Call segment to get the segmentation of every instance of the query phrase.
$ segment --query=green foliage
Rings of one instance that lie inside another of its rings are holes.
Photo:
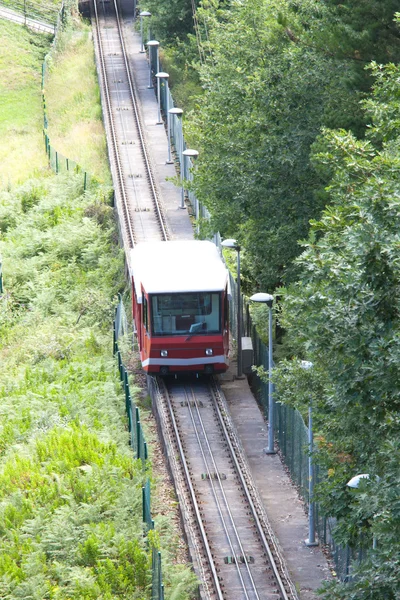
[[[382,63],[397,62],[400,58],[400,35],[394,19],[395,14],[399,7],[397,0],[327,0],[326,4],[332,11],[332,24],[331,39],[337,41],[334,49],[335,53],[344,53],[361,62],[369,62],[373,60]]]
[[[354,580],[345,584],[339,584],[335,582],[325,586],[325,592],[324,597],[330,600],[396,600],[400,593],[400,546],[399,542],[400,536],[400,473],[399,469],[400,459],[399,445],[397,441],[386,443],[381,450],[386,466],[386,476],[379,481],[368,481],[356,491],[350,492],[352,509],[347,515],[345,532],[352,528],[358,543],[364,546],[365,558],[361,564],[354,564]],[[376,541],[376,548],[371,550],[371,535]]]
[[[320,193],[322,180],[309,161],[310,149],[323,124],[354,123],[355,101],[354,93],[346,87],[353,74],[348,64],[320,52],[307,43],[309,33],[289,2],[267,2],[260,1],[234,5],[225,15],[223,26],[217,24],[210,34],[214,58],[200,71],[206,91],[199,104],[190,136],[200,153],[195,182],[196,194],[212,213],[213,225],[225,236],[233,235],[243,241],[248,259],[243,268],[255,284],[270,290],[282,281],[294,279],[296,272],[290,263],[299,251],[297,241],[307,234],[310,219],[320,214],[327,197]],[[315,5],[311,17],[318,20],[321,10]]]
[[[0,596],[6,598],[112,598],[129,595],[133,598],[143,598],[148,584],[148,555],[142,540],[141,501],[142,467],[133,461],[125,425],[124,405],[111,351],[110,324],[112,319],[115,287],[123,284],[120,252],[110,245],[114,228],[111,211],[100,208],[109,196],[101,190],[83,193],[80,178],[66,180],[54,177],[25,183],[22,188],[2,196],[2,215],[8,224],[1,241],[5,279],[5,293],[0,305],[0,381],[1,414],[0,513]]]
[[[299,282],[284,290],[281,322],[288,331],[295,352],[314,362],[321,377],[316,417],[319,461],[327,467],[329,477],[319,488],[319,498],[326,513],[339,517],[338,540],[356,546],[361,544],[370,549],[374,535],[379,547],[357,570],[358,574],[351,586],[327,592],[327,598],[397,598],[399,562],[398,541],[398,466],[399,450],[395,442],[400,432],[400,399],[398,387],[400,356],[399,334],[400,316],[399,296],[400,286],[398,227],[400,217],[400,173],[398,152],[400,136],[398,117],[399,103],[398,83],[400,68],[392,64],[385,67],[372,64],[370,68],[376,81],[373,94],[364,104],[371,125],[364,140],[359,140],[347,131],[326,131],[319,143],[315,162],[334,174],[328,190],[332,205],[324,211],[321,220],[312,222],[311,236],[304,244],[305,249],[298,261],[302,274]],[[346,482],[357,473],[370,473],[372,482],[355,497],[346,488]],[[296,380],[282,374],[289,393],[281,386],[281,397],[293,398],[296,391]],[[378,572],[389,573],[383,560],[388,560],[393,577],[379,577]],[[379,485],[374,479],[375,474],[380,477]]]
[[[159,2],[155,0],[148,0],[140,6],[140,10],[149,10],[152,14],[150,24],[151,30],[157,33],[157,39],[163,43],[168,44],[176,40],[181,40],[187,36],[187,34],[193,31],[192,4],[181,0],[172,0]]]

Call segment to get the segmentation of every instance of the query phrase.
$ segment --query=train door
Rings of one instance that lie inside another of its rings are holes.
[[[225,356],[229,356],[229,313],[228,292],[226,287],[223,293],[223,343]]]
[[[142,362],[146,360],[150,357],[150,324],[149,309],[149,305],[148,298],[143,291],[143,298],[141,306],[142,313],[141,316],[141,328],[142,350],[143,355],[142,358]]]

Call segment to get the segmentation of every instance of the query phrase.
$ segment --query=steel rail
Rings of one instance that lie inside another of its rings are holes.
[[[122,53],[126,70],[128,83],[131,95],[131,99],[134,110],[136,123],[141,145],[142,152],[146,167],[157,215],[161,229],[162,234],[164,241],[168,240],[168,235],[163,214],[159,202],[158,195],[147,150],[145,140],[142,129],[141,122],[136,100],[136,92],[135,92],[125,47],[123,32],[121,26],[119,13],[117,5],[117,0],[113,0],[113,2],[115,9],[116,18],[121,44]]]
[[[135,239],[129,215],[128,203],[123,178],[123,173],[118,150],[117,142],[117,138],[114,126],[107,76],[107,72],[102,45],[97,7],[97,0],[93,1],[96,23],[97,42],[100,61],[102,85],[104,91],[108,116],[108,124],[112,139],[112,149],[114,157],[114,163],[117,169],[118,183],[122,199],[125,218],[127,222],[128,240],[130,247],[133,247],[135,243]]]
[[[206,532],[204,526],[193,486],[191,479],[190,474],[180,436],[169,393],[164,381],[162,380],[163,393],[165,397],[175,436],[175,440],[178,446],[180,456],[181,464],[183,468],[186,481],[190,494],[191,499],[195,514],[195,516],[207,557],[208,564],[211,570],[218,600],[224,600],[224,596],[220,585],[217,572],[209,545]]]
[[[192,385],[190,389],[202,434],[213,466],[220,490],[225,506],[236,540],[238,546],[242,555],[252,588],[257,600],[261,600],[260,599],[243,546],[234,519],[228,500],[226,496],[220,475],[216,464],[211,446],[209,442],[205,426],[199,410],[199,406]],[[196,426],[192,408],[189,401],[188,406],[199,447],[209,476],[209,479],[218,511],[232,554],[235,559],[235,564],[238,575],[246,600],[251,600],[239,566],[239,562],[237,554],[234,548],[234,540],[229,532],[225,517],[223,516],[221,504],[218,497],[207,459],[204,452],[202,443]],[[187,395],[186,386],[183,391]]]
[[[277,567],[275,558],[272,553],[270,545],[266,537],[257,512],[242,470],[238,460],[223,417],[218,403],[216,397],[216,385],[214,381],[214,385],[210,387],[211,393],[214,399],[215,406],[222,429],[224,433],[225,439],[228,444],[235,467],[246,495],[246,498],[250,507],[259,534],[266,552],[275,577],[279,587],[279,591],[282,595],[283,600],[290,600],[281,577],[281,575]],[[292,588],[291,584],[288,580],[286,583],[287,587]]]

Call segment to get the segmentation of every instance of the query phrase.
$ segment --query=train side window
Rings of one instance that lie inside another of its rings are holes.
[[[224,325],[226,329],[228,329],[229,317],[229,309],[228,296],[227,289],[225,289],[224,298]]]
[[[148,304],[147,299],[145,296],[143,299],[143,322],[145,329],[147,332],[149,331],[148,326]]]

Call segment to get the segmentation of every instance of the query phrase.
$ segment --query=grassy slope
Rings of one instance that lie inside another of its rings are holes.
[[[41,37],[6,24],[0,30],[3,83],[10,76],[8,65],[13,64],[12,83],[0,144],[0,151],[4,157],[14,148],[13,160],[7,162],[8,181],[26,181],[0,194],[0,252],[3,258],[5,289],[0,305],[0,598],[20,598],[89,598],[144,597],[149,575],[147,554],[142,536],[140,487],[144,478],[140,466],[134,462],[128,445],[123,401],[111,349],[110,323],[112,319],[115,290],[123,285],[123,265],[118,248],[114,245],[115,227],[107,190],[95,189],[84,195],[81,177],[62,178],[54,176],[47,170],[41,135],[42,111],[40,99],[41,61],[46,50]],[[45,175],[41,177],[37,165],[44,167]]]
[[[49,124],[48,131],[52,146],[64,155],[78,163],[87,171],[101,181],[110,182],[109,170],[107,161],[106,142],[102,121],[100,98],[94,61],[94,55],[90,29],[87,25],[79,24],[79,29],[70,32],[65,36],[59,52],[55,53],[50,68],[50,77],[46,78],[45,91]]]
[[[46,157],[43,152],[43,142],[42,129],[43,123],[40,86],[41,78],[41,65],[49,44],[49,37],[32,33],[20,26],[0,19],[0,178],[0,187],[23,181],[27,177],[45,170],[47,165]]]

